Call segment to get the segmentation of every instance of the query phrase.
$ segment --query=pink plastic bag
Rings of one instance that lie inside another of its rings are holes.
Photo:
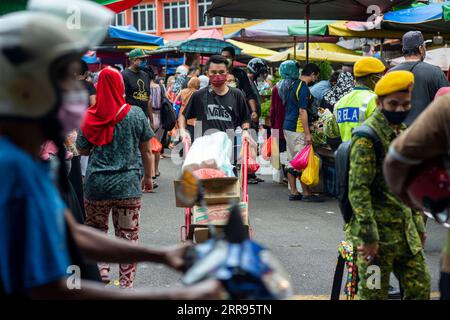
[[[301,171],[307,167],[311,150],[311,145],[308,145],[302,149],[291,161],[290,163],[293,168],[298,171]]]

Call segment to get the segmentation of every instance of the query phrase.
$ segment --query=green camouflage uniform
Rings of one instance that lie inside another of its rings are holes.
[[[382,172],[382,162],[377,162],[373,144],[369,139],[362,137],[353,137],[350,155],[349,198],[355,215],[346,227],[346,233],[354,244],[355,248],[362,244],[379,243],[379,253],[380,257],[375,259],[372,265],[379,266],[380,274],[380,289],[374,289],[374,267],[369,268],[365,259],[359,255],[357,264],[360,280],[358,288],[358,295],[360,299],[387,299],[390,273],[393,272],[404,288],[404,299],[430,299],[430,277],[418,232],[425,232],[425,225],[419,212],[414,212],[403,204],[389,190],[384,180]],[[396,134],[380,111],[377,110],[364,122],[374,130],[382,141],[384,154],[386,154],[389,145],[396,136]]]

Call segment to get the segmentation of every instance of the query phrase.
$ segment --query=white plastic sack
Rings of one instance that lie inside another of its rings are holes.
[[[233,167],[231,163],[232,149],[232,143],[225,132],[218,132],[213,134],[204,136],[199,138],[196,138],[189,151],[182,167],[182,171],[187,170],[194,171],[203,168],[212,168],[221,170],[228,176],[234,176],[233,171]]]
[[[274,183],[278,183],[281,184],[283,179],[283,176],[282,169],[276,170],[278,169],[273,169],[272,173],[273,181]]]

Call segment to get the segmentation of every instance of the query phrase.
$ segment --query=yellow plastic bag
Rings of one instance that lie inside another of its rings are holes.
[[[311,150],[309,157],[308,165],[302,173],[301,178],[301,182],[302,182],[307,185],[313,187],[319,184],[319,179],[320,161],[320,157],[316,155],[315,154],[313,150]]]

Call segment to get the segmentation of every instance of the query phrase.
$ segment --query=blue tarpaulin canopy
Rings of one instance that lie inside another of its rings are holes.
[[[442,19],[442,3],[435,4],[424,6],[409,8],[396,11],[388,12],[384,14],[384,21],[399,23],[408,24],[422,23],[434,20]]]
[[[387,29],[418,30],[425,32],[430,32],[432,33],[439,32],[447,34],[450,33],[450,21],[448,21],[450,6],[450,2],[448,2],[434,4],[395,11],[386,13],[383,20],[382,26]]]
[[[149,61],[151,65],[167,66],[170,67],[176,67],[183,64],[184,62],[184,58],[167,58],[169,59],[161,58],[150,58]]]
[[[164,38],[140,32],[138,32],[134,26],[130,25],[128,26],[110,26],[108,32],[108,36],[103,43],[102,46],[107,46],[140,45],[156,45],[160,46],[164,45]]]

